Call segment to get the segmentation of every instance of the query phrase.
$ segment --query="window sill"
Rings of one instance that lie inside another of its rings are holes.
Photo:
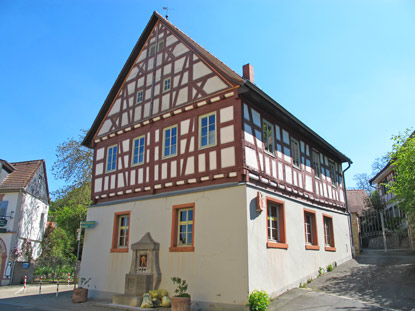
[[[274,158],[276,158],[275,151],[273,152],[268,151],[264,149],[264,154],[265,154]]]
[[[113,253],[128,253],[129,249],[130,248],[111,248],[110,252]]]
[[[287,243],[283,243],[268,241],[267,244],[267,248],[273,248],[284,249],[288,249],[288,245]]]
[[[327,246],[325,247],[325,251],[335,252],[336,250],[336,248],[335,247]]]
[[[320,247],[317,245],[305,245],[305,249],[308,250],[320,250]]]
[[[187,247],[170,247],[169,250],[171,252],[194,252],[194,246],[191,246]]]
[[[292,167],[297,170],[301,171],[301,167],[296,165],[292,164]]]

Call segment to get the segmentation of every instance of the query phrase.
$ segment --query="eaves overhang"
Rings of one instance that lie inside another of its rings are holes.
[[[239,94],[241,98],[245,98],[255,103],[260,103],[263,110],[268,113],[275,116],[280,119],[289,126],[295,129],[300,135],[314,143],[316,147],[326,151],[330,155],[338,159],[342,162],[354,163],[350,159],[331,145],[292,114],[254,84],[248,80],[245,80],[244,85],[239,88]]]

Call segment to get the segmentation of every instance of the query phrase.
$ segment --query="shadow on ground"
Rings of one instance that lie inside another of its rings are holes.
[[[336,269],[334,273],[329,273],[309,284],[309,288],[320,290],[332,294],[349,297],[355,299],[388,308],[403,310],[415,310],[415,253],[411,252],[392,252],[388,253],[367,251],[353,261],[341,266]]]

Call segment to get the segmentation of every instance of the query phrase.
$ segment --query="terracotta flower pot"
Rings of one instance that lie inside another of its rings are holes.
[[[183,297],[173,296],[171,300],[171,311],[190,311],[191,299],[190,297]]]

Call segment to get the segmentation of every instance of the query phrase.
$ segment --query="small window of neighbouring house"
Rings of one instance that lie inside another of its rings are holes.
[[[137,96],[137,103],[139,103],[143,102],[143,91],[141,90],[142,91],[138,91]]]
[[[113,145],[115,146],[108,147],[107,156],[107,172],[115,171],[116,170],[117,154],[117,145]]]
[[[183,205],[173,206],[173,222],[170,251],[194,251],[194,209],[194,204],[185,204]]]
[[[312,160],[314,172],[315,177],[320,178],[320,170],[321,172],[320,165],[320,158],[319,153],[315,152],[317,151],[312,151]]]
[[[325,250],[328,251],[335,251],[334,233],[333,228],[333,222],[332,217],[327,215],[323,215],[324,230],[325,244]]]
[[[298,168],[300,168],[300,149],[299,144],[297,140],[293,138],[291,138],[291,151],[292,155],[293,165],[294,166]]]
[[[0,217],[5,217],[7,214],[8,201],[1,201],[0,204]]]
[[[178,136],[177,129],[177,125],[176,125],[163,129],[163,157],[167,157],[176,156],[177,154],[177,134]]]
[[[199,117],[199,148],[202,148],[216,145],[216,113],[214,112],[209,114],[205,115]]]
[[[282,248],[287,249],[288,245],[286,244],[285,227],[285,221],[284,204],[275,200],[268,198],[267,201],[267,230],[268,236],[267,247],[272,248]]]
[[[145,137],[143,136],[141,136],[133,140],[133,145],[132,164],[134,165],[143,164],[144,162],[144,157],[145,141]]]
[[[168,78],[164,80],[163,85],[163,92],[165,92],[169,90],[170,90],[171,86],[171,80],[172,79]]]
[[[314,211],[308,210],[304,210],[304,225],[305,235],[306,249],[315,250],[319,250],[317,232],[316,215]]]
[[[263,136],[264,150],[268,152],[273,154],[274,152],[274,137],[273,126],[268,121],[264,120],[263,121]]]
[[[130,212],[118,212],[114,214],[113,236],[111,252],[128,252],[129,233],[130,227]]]

